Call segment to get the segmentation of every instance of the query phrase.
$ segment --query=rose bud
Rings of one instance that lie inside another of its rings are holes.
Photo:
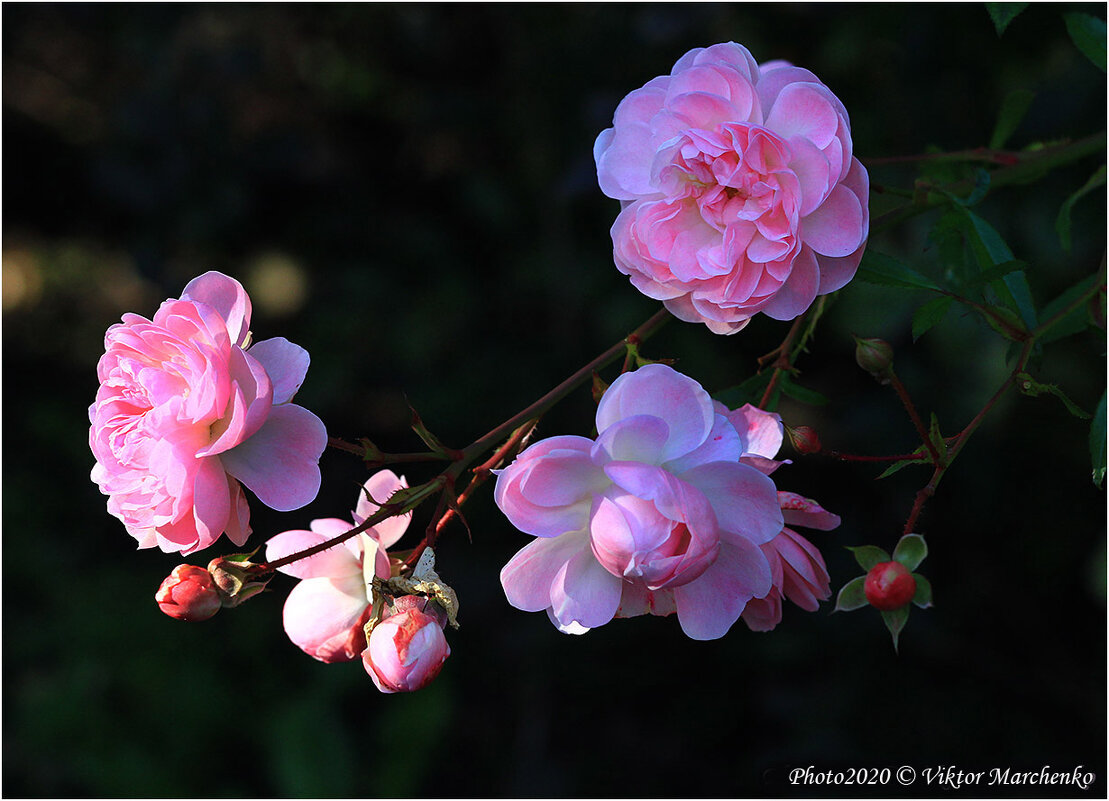
[[[802,425],[792,428],[787,427],[786,432],[794,449],[801,454],[810,454],[819,453],[822,448],[822,443],[816,431],[811,427]]]
[[[156,593],[155,598],[161,610],[166,614],[177,619],[188,621],[202,621],[210,618],[221,608],[221,597],[210,575],[205,569],[193,565],[183,564],[177,566],[163,582]]]
[[[855,336],[856,348],[855,358],[858,365],[869,373],[882,384],[889,383],[892,370],[893,351],[891,346],[883,340],[875,338],[867,339],[861,339]]]
[[[916,591],[916,581],[908,568],[896,561],[877,563],[869,570],[864,583],[865,598],[872,606],[880,610],[889,611],[903,607],[911,601]]]
[[[393,613],[375,626],[368,638],[368,647],[361,653],[365,669],[381,692],[388,693],[415,691],[423,688],[437,676],[450,651],[443,629],[444,615],[438,614],[436,602],[414,596],[404,596],[396,600]]]

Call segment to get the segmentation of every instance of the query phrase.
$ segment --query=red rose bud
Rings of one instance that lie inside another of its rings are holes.
[[[901,608],[911,601],[916,591],[916,581],[909,570],[899,562],[889,561],[875,564],[867,574],[864,584],[865,597],[872,606],[880,610],[887,611]]]
[[[793,428],[786,427],[787,434],[794,449],[801,454],[810,454],[819,453],[822,449],[822,443],[816,431],[812,428],[808,426],[800,426]]]
[[[207,570],[193,565],[183,564],[176,567],[169,576],[164,580],[156,593],[155,598],[161,610],[166,614],[177,619],[188,621],[201,621],[211,618],[220,608],[222,604],[218,590]]]
[[[856,347],[855,359],[858,365],[869,373],[881,383],[889,383],[892,368],[893,352],[892,347],[884,340],[875,338],[863,339],[855,337]]]

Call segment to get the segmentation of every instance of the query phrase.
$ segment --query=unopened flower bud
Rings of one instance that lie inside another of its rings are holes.
[[[858,365],[869,373],[882,384],[889,384],[892,369],[893,351],[891,346],[884,340],[875,338],[863,339],[855,337],[856,347],[855,357]]]
[[[220,595],[209,573],[205,569],[192,565],[182,564],[177,566],[163,582],[156,593],[155,598],[161,610],[166,614],[177,619],[188,621],[201,621],[211,618],[220,608],[222,604]]]
[[[808,454],[819,453],[822,448],[822,443],[816,431],[812,428],[808,426],[798,426],[796,427],[787,427],[786,431],[792,445],[797,452],[803,454]]]
[[[264,590],[272,574],[268,574],[261,579],[253,569],[259,567],[248,560],[253,553],[228,557],[216,557],[208,564],[208,571],[220,592],[223,605],[229,607],[235,607]]]
[[[391,614],[374,626],[369,636],[367,648],[362,654],[364,667],[380,691],[387,693],[415,691],[423,688],[437,676],[450,652],[443,629],[447,617],[433,600],[416,596],[402,596],[396,600]]]
[[[903,607],[912,600],[916,592],[916,580],[908,569],[901,562],[889,561],[875,564],[867,574],[864,584],[865,597],[872,606],[880,610],[889,611]]]

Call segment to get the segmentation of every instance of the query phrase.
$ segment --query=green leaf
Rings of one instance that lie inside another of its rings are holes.
[[[924,446],[922,445],[912,452],[919,455],[923,458],[915,459],[902,459],[883,470],[882,475],[874,479],[878,481],[893,475],[901,469],[910,465],[925,465],[930,464],[924,454]]]
[[[738,385],[721,391],[711,396],[716,400],[722,403],[730,409],[735,409],[747,403],[758,403],[773,374],[773,370],[766,370],[750,377]]]
[[[929,244],[935,246],[945,279],[962,284],[966,282],[969,274],[964,232],[965,218],[956,208],[947,208],[930,229],[927,238]]]
[[[932,588],[929,580],[919,573],[911,573],[916,583],[916,590],[912,599],[912,603],[920,608],[927,608],[932,606]]]
[[[928,551],[924,538],[918,534],[907,534],[902,537],[897,544],[893,553],[893,560],[899,562],[911,572],[917,568],[927,555]]]
[[[984,307],[974,307],[993,330],[1015,343],[1023,342],[1024,327],[1018,315],[1009,309],[998,306],[986,306]]]
[[[1079,50],[1096,66],[1103,72],[1106,72],[1106,46],[1107,30],[1105,21],[1087,14],[1071,12],[1063,15],[1067,30],[1070,37]]]
[[[981,201],[987,193],[990,185],[990,176],[989,172],[981,168],[975,169],[974,186],[970,195],[965,198],[961,198],[949,192],[944,193],[961,206],[967,207],[975,205]]]
[[[882,549],[871,545],[864,546],[846,546],[854,555],[857,562],[864,571],[868,571],[875,565],[884,562],[890,561],[890,557],[888,553]]]
[[[234,562],[246,563],[257,553],[261,546],[257,546],[254,550],[247,552],[232,554],[223,557],[224,560]]]
[[[804,387],[795,383],[788,373],[784,373],[779,383],[782,392],[786,395],[796,400],[809,405],[824,405],[829,403],[829,399],[821,393]]]
[[[1035,381],[1028,373],[1018,373],[1016,377],[1020,391],[1024,394],[1034,398],[1042,394],[1050,394],[1058,398],[1072,415],[1081,419],[1090,419],[1091,416],[1079,407],[1055,384],[1045,384]]]
[[[917,309],[912,319],[912,337],[914,342],[943,319],[951,305],[953,300],[951,296],[940,296],[930,300]]]
[[[882,618],[891,635],[895,652],[898,652],[898,647],[899,635],[908,620],[911,605],[907,604],[897,609],[888,611],[881,611]]]
[[[1093,480],[1098,489],[1102,486],[1106,472],[1106,394],[1103,392],[1091,426],[1090,439],[1090,451],[1093,468]]]
[[[1025,2],[987,2],[985,5],[999,37],[1003,35],[1004,32],[1013,19],[1023,11],[1030,3]]]
[[[975,278],[968,282],[967,286],[976,286],[990,283],[1006,276],[1010,273],[1026,268],[1028,263],[1015,259],[1014,260],[995,265],[981,271]]]
[[[1048,343],[1085,330],[1089,322],[1089,312],[1084,304],[1075,309],[1038,336],[1038,342]],[[1104,281],[1104,277],[1099,271],[1066,290],[1044,307],[1042,315],[1045,320],[1049,320],[1090,290],[1095,283]]]
[[[961,210],[969,224],[965,230],[981,271],[1015,260],[1012,252],[997,231],[986,221],[963,206]],[[1030,330],[1036,326],[1036,314],[1025,274],[1021,271],[1007,273],[1003,278],[991,282],[991,286],[1005,304],[1020,314],[1026,328]]]
[[[1077,201],[1095,188],[1106,185],[1107,166],[1103,163],[1080,189],[1076,191],[1063,203],[1056,220],[1055,227],[1062,246],[1065,252],[1069,253],[1072,245],[1071,234],[1071,211]]]
[[[1018,89],[1007,94],[1003,101],[989,144],[989,149],[1002,149],[1006,143],[1022,121],[1035,96],[1034,92],[1024,89]]]
[[[856,277],[869,283],[898,287],[939,291],[940,287],[923,275],[902,264],[892,257],[868,249],[864,254],[863,258],[858,270]]]
[[[426,426],[417,411],[409,403],[409,410],[411,414],[411,428],[432,451],[437,454],[447,454],[449,450]]]
[[[860,576],[846,583],[838,593],[836,605],[832,612],[851,611],[867,606],[868,602],[865,596],[865,576]]]
[[[929,438],[940,459],[944,460],[947,454],[947,444],[942,434],[937,416],[933,412],[930,419]]]

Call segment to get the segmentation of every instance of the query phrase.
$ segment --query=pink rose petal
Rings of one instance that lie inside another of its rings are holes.
[[[733,544],[722,544],[716,562],[696,581],[673,589],[679,622],[685,634],[694,640],[710,640],[722,637],[738,619],[750,598],[765,596],[771,589],[770,572],[766,558],[758,547],[749,543],[738,542]]]
[[[181,299],[201,302],[216,310],[225,321],[232,344],[242,346],[249,332],[251,312],[251,302],[245,290],[237,280],[215,271],[210,271],[195,278],[188,283],[183,291]]]
[[[836,185],[822,205],[802,220],[802,237],[805,243],[819,254],[835,257],[847,256],[857,249],[866,235],[863,210],[858,197],[844,185]]]
[[[227,471],[255,493],[264,504],[278,511],[289,511],[299,508],[314,499],[319,489],[321,478],[318,462],[327,442],[327,434],[323,424],[314,414],[293,403],[273,407],[264,425],[251,438],[221,455],[221,459]]]
[[[603,568],[590,551],[581,549],[559,569],[551,585],[551,614],[563,625],[575,623],[586,628],[595,628],[608,622],[614,617],[620,601],[622,582]]]
[[[291,400],[304,381],[310,360],[308,352],[303,348],[290,342],[282,336],[255,343],[247,353],[262,365],[273,386],[273,404],[282,404]]]

